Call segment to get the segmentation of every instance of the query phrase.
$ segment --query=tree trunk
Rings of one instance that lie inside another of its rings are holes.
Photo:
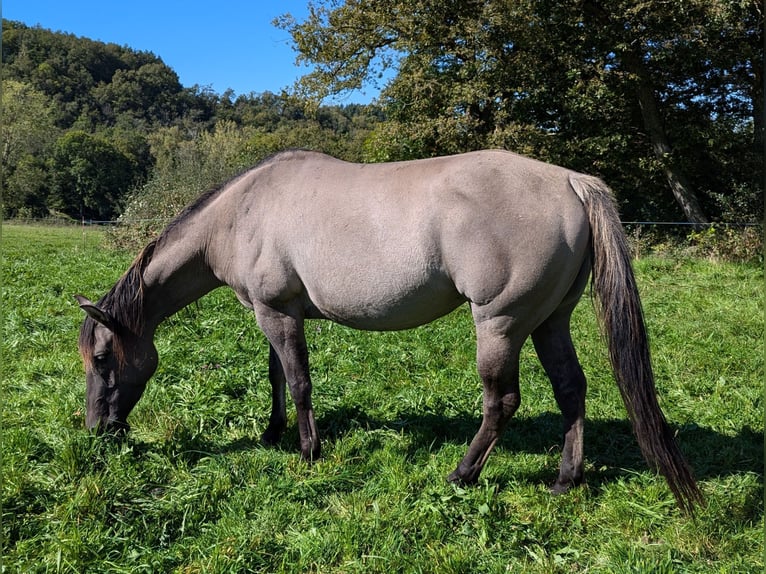
[[[680,206],[689,221],[695,223],[707,223],[708,219],[701,207],[697,195],[691,187],[683,171],[677,166],[672,157],[672,147],[664,128],[656,97],[647,68],[640,54],[633,52],[626,52],[621,55],[626,71],[636,76],[638,82],[637,95],[644,125],[647,132],[655,155],[661,163],[668,183],[676,201]]]
[[[649,70],[644,61],[644,54],[635,47],[618,52],[626,72],[637,78],[637,96],[645,129],[647,130],[654,154],[660,160],[668,183],[675,199],[682,209],[687,219],[694,223],[705,223],[709,222],[700,205],[696,195],[684,173],[672,158],[672,147],[665,131]],[[618,39],[624,30],[624,24],[613,20],[609,11],[602,6],[600,1],[586,0],[582,3],[584,12],[594,18],[598,25],[611,29]]]

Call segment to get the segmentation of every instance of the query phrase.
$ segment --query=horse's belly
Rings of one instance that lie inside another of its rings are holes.
[[[329,319],[340,324],[359,329],[384,331],[408,329],[428,323],[452,311],[466,300],[450,284],[413,286],[405,289],[392,288],[383,282],[376,284],[365,284],[351,279],[344,283],[342,288],[329,293],[324,289],[308,293],[315,312],[308,315]]]

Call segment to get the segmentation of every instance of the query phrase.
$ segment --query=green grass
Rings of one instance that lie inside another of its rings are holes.
[[[254,321],[227,290],[219,290],[166,322],[156,335],[162,365],[130,418],[134,430],[125,442],[106,442],[84,432],[84,377],[75,342],[82,315],[71,296],[77,292],[96,299],[121,275],[133,256],[104,249],[96,230],[10,227],[3,228],[2,550],[5,572],[466,572],[609,572],[759,572],[763,570],[763,276],[759,267],[698,260],[646,259],[637,264],[663,406],[698,477],[709,505],[693,520],[680,514],[664,481],[647,470],[631,435],[588,299],[577,308],[573,333],[589,381],[586,432],[586,486],[556,498],[547,493],[559,463],[560,418],[548,383],[530,345],[522,353],[522,407],[488,462],[478,487],[462,489],[445,482],[480,422],[481,388],[474,370],[474,338],[469,314],[464,308],[428,327],[401,333],[359,333],[325,322],[309,323],[315,408],[323,441],[323,458],[311,467],[299,459],[293,409],[290,428],[278,448],[265,448],[257,442],[268,421],[267,346]]]

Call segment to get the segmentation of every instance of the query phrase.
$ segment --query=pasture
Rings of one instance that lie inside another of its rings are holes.
[[[84,315],[72,297],[76,292],[97,299],[117,280],[135,255],[107,250],[97,229],[8,226],[2,229],[2,483],[2,572],[456,572],[758,572],[763,570],[763,416],[764,320],[762,268],[755,266],[676,257],[642,259],[635,263],[646,314],[661,404],[700,483],[708,504],[692,520],[679,512],[663,479],[648,470],[633,439],[587,296],[575,311],[573,334],[589,384],[585,433],[586,486],[560,496],[548,494],[560,461],[561,419],[548,382],[530,344],[522,351],[522,404],[475,487],[460,488],[445,481],[481,422],[481,386],[475,370],[473,326],[466,307],[424,328],[398,333],[362,333],[324,322],[308,323],[316,417],[323,443],[323,459],[311,466],[300,460],[293,405],[289,407],[290,427],[278,448],[264,448],[258,440],[268,422],[270,390],[267,378],[268,346],[251,316],[227,289],[218,290],[165,322],[155,337],[161,365],[130,418],[133,431],[124,442],[106,441],[84,431],[84,376],[75,341]]]

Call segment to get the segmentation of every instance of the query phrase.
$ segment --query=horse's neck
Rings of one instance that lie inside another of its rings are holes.
[[[144,304],[146,323],[152,330],[162,321],[222,284],[206,263],[206,245],[201,237],[205,235],[193,229],[177,229],[158,242],[151,259],[144,272]]]

